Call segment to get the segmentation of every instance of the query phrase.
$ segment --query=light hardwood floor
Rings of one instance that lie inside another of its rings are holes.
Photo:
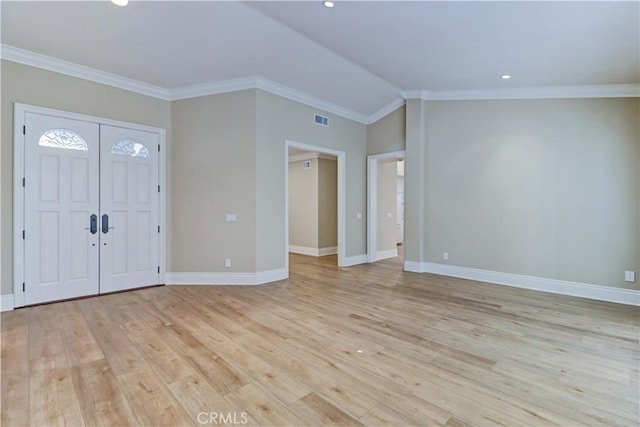
[[[639,425],[639,308],[546,294],[426,274],[402,273],[399,258],[345,269],[336,267],[335,257],[316,258],[292,254],[290,280],[255,287],[187,286],[162,287],[2,312],[1,426],[36,425],[226,425],[493,425],[526,426],[557,425]]]

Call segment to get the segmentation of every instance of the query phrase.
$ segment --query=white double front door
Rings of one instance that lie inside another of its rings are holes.
[[[24,238],[25,268],[24,301],[26,305],[110,292],[151,285],[159,284],[159,135],[154,133],[34,113],[26,113],[25,120]]]

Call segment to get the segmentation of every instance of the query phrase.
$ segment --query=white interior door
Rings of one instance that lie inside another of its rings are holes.
[[[100,251],[100,292],[104,293],[157,284],[159,283],[159,155],[158,150],[159,138],[157,134],[112,126],[100,125],[101,140],[100,199],[101,214],[100,221],[101,236]]]
[[[91,228],[91,217],[97,218],[99,206],[99,126],[94,123],[36,114],[27,113],[25,117],[25,220],[24,244],[26,264],[25,273],[25,304],[33,304],[99,293],[98,271],[99,263],[99,234],[97,228]]]
[[[24,179],[24,301],[25,305],[105,293],[158,284],[160,280],[159,203],[159,134],[48,115],[26,112],[25,116]]]

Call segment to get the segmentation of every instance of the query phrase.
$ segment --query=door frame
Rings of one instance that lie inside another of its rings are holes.
[[[390,159],[405,160],[405,150],[397,151],[372,155],[367,156],[367,259],[369,263],[377,262],[377,196],[378,162]],[[403,245],[405,240],[403,235]]]
[[[316,146],[289,140],[285,140],[285,213],[284,218],[285,224],[284,249],[286,274],[289,275],[289,148],[291,147],[317,153],[329,155],[337,157],[337,180],[338,184],[337,193],[337,218],[338,240],[338,266],[346,266],[346,232],[345,228],[346,222],[346,201],[345,197],[346,193],[346,152],[335,150],[324,147]]]
[[[158,141],[160,145],[159,162],[159,181],[160,185],[159,204],[159,221],[161,229],[159,239],[159,259],[160,269],[159,282],[164,283],[166,264],[166,238],[167,234],[166,215],[166,166],[167,154],[165,129],[78,113],[18,103],[14,103],[14,129],[13,188],[13,287],[14,307],[21,307],[25,305],[23,288],[25,272],[25,248],[22,234],[24,229],[25,215],[24,203],[25,199],[23,181],[25,174],[25,136],[23,132],[26,113],[31,113],[56,116],[64,118],[149,132],[158,134]]]

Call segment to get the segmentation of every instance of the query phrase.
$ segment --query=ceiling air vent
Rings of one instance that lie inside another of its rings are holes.
[[[314,119],[314,123],[323,126],[328,126],[328,118],[324,116],[317,114],[315,114]]]
[[[310,169],[311,167],[311,162],[309,161],[303,161],[302,166],[303,169]]]

